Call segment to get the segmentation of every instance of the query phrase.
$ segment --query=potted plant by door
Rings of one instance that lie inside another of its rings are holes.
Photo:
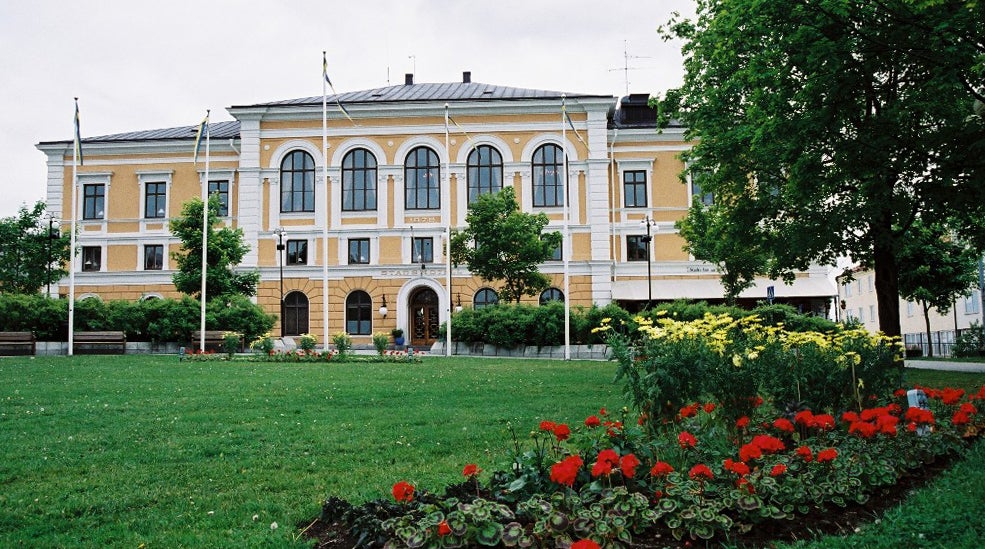
[[[395,328],[390,332],[394,339],[394,345],[398,347],[402,347],[405,342],[403,334],[405,334],[401,328]]]

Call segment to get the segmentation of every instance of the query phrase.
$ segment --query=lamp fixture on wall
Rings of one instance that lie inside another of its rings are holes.
[[[388,313],[387,302],[385,294],[384,294],[382,298],[382,303],[379,309],[379,313],[381,317],[386,318],[386,317]]]

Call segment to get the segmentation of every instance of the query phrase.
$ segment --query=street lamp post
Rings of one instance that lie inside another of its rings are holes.
[[[285,307],[284,296],[283,273],[283,266],[284,262],[283,253],[285,249],[283,239],[287,232],[283,227],[279,227],[273,231],[278,236],[277,250],[279,270],[280,294],[280,313],[281,335],[282,339],[285,335]]]
[[[48,214],[48,218],[47,249],[46,280],[47,282],[46,296],[50,297],[51,274],[51,269],[53,245],[53,240],[60,238],[60,231],[56,227],[57,223],[52,214]]]
[[[646,228],[646,235],[644,239],[646,246],[647,277],[648,289],[648,294],[647,309],[652,305],[652,289],[651,244],[652,241],[651,228],[655,226],[656,222],[647,215],[641,222]]]

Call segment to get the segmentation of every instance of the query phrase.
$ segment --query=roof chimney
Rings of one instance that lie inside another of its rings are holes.
[[[471,72],[469,71],[463,71],[462,76],[462,82],[466,84],[471,83]]]
[[[414,74],[412,73],[406,73],[405,76],[405,85],[413,85],[414,83]]]

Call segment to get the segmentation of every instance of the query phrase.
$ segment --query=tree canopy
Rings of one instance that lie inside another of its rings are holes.
[[[0,218],[0,293],[11,293],[34,294],[46,285],[59,280],[68,273],[64,266],[69,261],[70,236],[67,230],[63,235],[55,225],[52,239],[49,235],[49,225],[45,203],[38,201],[33,207],[21,206],[16,216]]]
[[[228,294],[251,296],[255,295],[260,273],[253,271],[242,272],[235,269],[250,248],[243,242],[243,230],[226,227],[215,230],[221,203],[216,195],[209,199],[207,246],[206,301]],[[180,250],[172,253],[172,258],[176,261],[178,270],[173,276],[173,282],[180,292],[198,298],[201,293],[201,278],[203,201],[198,198],[193,198],[184,204],[180,216],[170,221],[170,231],[183,242]]]
[[[947,314],[957,298],[969,295],[977,279],[977,264],[979,256],[971,247],[953,237],[945,225],[929,226],[918,219],[913,225],[900,251],[900,263],[903,267],[898,278],[901,298],[920,303],[924,318],[927,337],[929,342],[931,329],[929,312],[932,308],[943,314]],[[929,355],[934,354],[931,345]]]
[[[698,0],[695,20],[674,18],[664,30],[666,36],[684,39],[685,83],[657,100],[661,123],[678,120],[695,146],[683,156],[691,173],[702,173],[702,190],[713,193],[715,202],[704,211],[692,211],[682,226],[696,228],[691,238],[696,257],[720,264],[744,277],[754,273],[789,279],[813,263],[832,264],[843,254],[874,270],[881,331],[898,336],[900,251],[918,217],[931,224],[943,223],[980,250],[985,237],[985,126],[975,108],[985,89],[985,4],[951,0],[824,0],[792,3],[751,0]],[[716,239],[729,241],[731,250],[758,250],[761,245],[769,258],[756,269],[742,263],[757,254],[729,252],[729,247],[704,245]]]
[[[561,245],[562,237],[559,232],[542,232],[550,221],[544,213],[534,214],[520,212],[513,187],[505,187],[497,193],[481,195],[470,207],[466,217],[467,227],[453,234],[451,241],[451,258],[455,264],[465,264],[470,271],[486,281],[504,281],[498,291],[500,300],[518,302],[523,295],[535,296],[550,286],[550,279],[538,271],[538,265],[550,259],[554,250]]]

